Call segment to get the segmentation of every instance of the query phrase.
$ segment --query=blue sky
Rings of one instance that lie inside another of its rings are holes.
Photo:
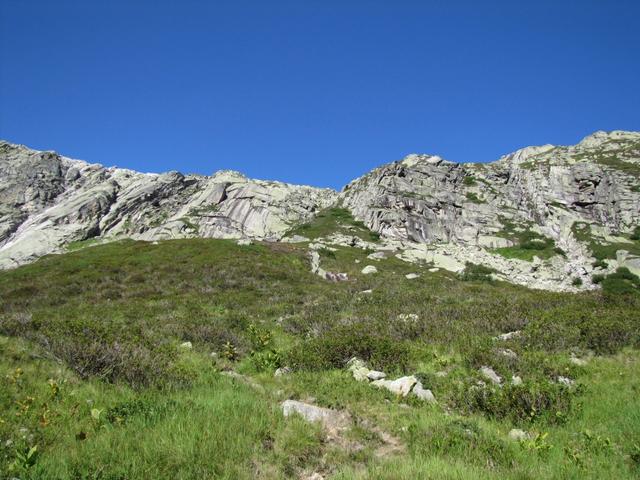
[[[523,146],[546,143],[573,144],[594,130],[640,130],[640,2],[634,1],[426,1],[328,0],[140,1],[1,0],[0,5],[0,138],[40,149],[52,149],[74,158],[146,171],[176,170],[208,174],[223,168],[237,169],[250,176],[337,188],[374,167],[414,152],[438,154],[454,161],[489,161]]]

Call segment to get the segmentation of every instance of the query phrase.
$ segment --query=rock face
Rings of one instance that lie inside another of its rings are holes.
[[[640,193],[637,188],[640,169],[640,132],[596,132],[575,146],[567,147],[546,146],[525,148],[492,163],[474,164],[459,164],[447,161],[437,156],[409,155],[403,160],[380,167],[347,185],[341,195],[342,202],[353,211],[356,218],[363,221],[373,230],[387,237],[424,243],[458,243],[493,248],[508,246],[512,243],[501,235],[507,223],[534,224],[546,234],[555,238],[566,238],[574,221],[597,224],[617,232],[630,232],[640,221]]]
[[[172,172],[161,174],[146,174],[68,159],[52,152],[41,152],[0,141],[0,268],[6,268],[29,262],[45,254],[60,251],[65,244],[96,237],[105,239],[128,238],[151,240],[197,237],[222,238],[251,238],[277,241],[293,226],[310,220],[317,212],[333,203],[337,194],[333,190],[248,179],[237,172],[221,171],[210,177]]]
[[[432,263],[431,273],[439,268],[462,273],[469,262],[490,267],[493,278],[542,289],[575,291],[597,287],[590,281],[594,270],[589,241],[619,244],[615,257],[597,265],[597,273],[607,274],[620,265],[640,274],[640,256],[629,235],[640,225],[640,132],[596,132],[574,146],[545,146],[523,148],[492,163],[458,164],[430,155],[409,155],[405,159],[379,167],[348,184],[340,194],[332,190],[250,179],[234,171],[220,171],[211,176],[185,175],[177,172],[146,174],[68,159],[52,152],[41,152],[0,141],[0,268],[10,268],[65,249],[68,243],[94,238],[100,241],[128,238],[151,241],[188,237],[233,238],[244,244],[256,240],[310,242],[312,272],[335,282],[349,279],[345,274],[324,271],[320,266],[319,248],[348,247],[372,250],[369,259],[383,263],[391,254],[407,262]],[[320,210],[333,206],[347,207],[355,218],[382,237],[378,243],[335,232],[322,240],[285,236],[289,230],[312,219]],[[533,261],[502,256],[495,249],[521,245],[523,235],[549,243],[546,258],[533,257]],[[374,272],[376,267],[367,264],[362,274]]]

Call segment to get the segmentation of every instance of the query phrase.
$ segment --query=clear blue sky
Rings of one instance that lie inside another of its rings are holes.
[[[250,176],[337,188],[374,167],[414,152],[438,154],[454,161],[488,161],[528,144],[573,144],[594,130],[640,130],[640,0],[430,1],[325,0],[143,1],[0,0],[0,138],[40,149],[52,149],[74,158],[146,171],[176,170],[208,174],[222,168],[237,169]]]

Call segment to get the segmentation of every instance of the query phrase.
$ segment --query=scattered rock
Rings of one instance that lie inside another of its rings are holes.
[[[362,294],[369,294],[373,293],[373,290],[371,289],[366,289],[368,290],[364,290],[358,293]]]
[[[248,238],[242,238],[237,240],[237,245],[244,246],[252,245],[252,240]]]
[[[576,381],[567,377],[562,376],[558,376],[557,379],[558,383],[570,387],[574,385]]]
[[[321,473],[315,472],[314,473],[302,477],[302,480],[324,480],[325,477],[320,474]]]
[[[514,331],[502,334],[495,337],[496,340],[505,341],[510,340],[517,337],[521,335],[521,331],[517,330],[519,331]]]
[[[572,354],[572,355],[570,358],[570,362],[575,365],[578,366],[584,366],[588,364],[587,360],[580,358],[577,357]]]
[[[185,350],[191,350],[193,347],[192,343],[189,341],[188,341],[181,343],[179,346],[180,349]]]
[[[339,411],[316,406],[312,404],[293,400],[286,400],[281,404],[284,417],[295,415],[299,415],[308,422],[317,422],[321,424],[327,433],[330,439],[341,439],[342,433],[351,426],[351,418],[348,412],[344,411]]]
[[[425,401],[429,403],[436,403],[436,399],[432,392],[428,389],[424,389],[422,384],[418,381],[414,386],[411,392],[420,399]]]
[[[416,279],[420,277],[420,275],[415,273],[408,273],[410,274],[406,274],[405,277],[407,279]]]
[[[508,435],[509,439],[516,441],[521,441],[528,440],[531,436],[526,432],[520,429],[513,429],[509,431]]]
[[[436,267],[432,268],[431,267],[428,271],[432,273],[438,272],[440,269]]]
[[[446,377],[448,374],[448,372],[444,370],[443,370],[435,373],[435,376],[440,377]]]
[[[375,251],[377,252],[372,253],[367,256],[368,259],[375,260],[381,260],[386,258],[386,254],[384,252],[380,251]]]
[[[384,379],[386,376],[385,372],[372,370],[368,372],[367,377],[369,380],[374,381]]]
[[[511,380],[511,384],[515,386],[518,386],[523,384],[523,382],[520,376],[516,376],[514,375]]]
[[[489,380],[495,384],[500,385],[502,381],[501,377],[490,367],[486,366],[482,366],[479,371],[483,377]]]
[[[310,240],[309,238],[299,235],[294,235],[291,237],[286,237],[282,239],[281,238],[281,242],[288,243],[300,243],[309,242]]]
[[[517,354],[513,351],[509,349],[502,349],[498,352],[502,355],[510,359],[517,359]]]
[[[281,367],[275,370],[274,375],[275,377],[284,376],[289,374],[293,371],[292,370],[290,367],[286,366],[282,367]]]
[[[376,267],[372,265],[367,265],[362,269],[361,273],[366,275],[367,274],[373,274],[378,272],[378,271]]]
[[[413,387],[417,382],[416,376],[406,376],[393,380],[377,380],[371,383],[375,386],[381,388],[385,388],[395,394],[401,396],[406,397],[410,392]]]

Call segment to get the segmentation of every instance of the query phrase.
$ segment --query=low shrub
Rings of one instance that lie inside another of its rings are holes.
[[[465,269],[459,276],[460,280],[465,281],[481,281],[488,282],[492,281],[491,273],[496,273],[494,269],[481,265],[471,263],[467,262]]]
[[[289,364],[295,368],[307,370],[316,370],[336,368],[343,368],[351,357],[358,357],[369,363],[372,368],[388,371],[406,370],[408,363],[409,353],[404,343],[393,339],[388,333],[377,332],[367,324],[361,322],[354,324],[339,326],[326,332],[320,336],[301,341],[289,354]]]
[[[572,388],[544,379],[528,379],[526,383],[519,385],[506,384],[501,387],[496,386],[468,385],[459,389],[455,398],[455,402],[458,408],[467,413],[480,412],[491,418],[507,418],[515,422],[534,421],[542,419],[551,423],[561,423],[579,408],[579,404],[574,401],[581,391],[580,387]]]

